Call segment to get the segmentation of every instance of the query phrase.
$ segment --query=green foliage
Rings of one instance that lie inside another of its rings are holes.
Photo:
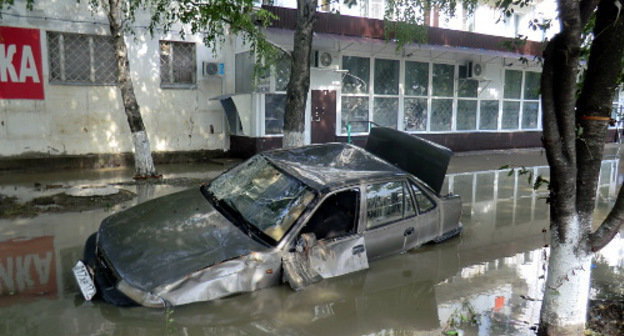
[[[161,28],[168,32],[174,25],[180,23],[188,26],[193,34],[201,34],[206,45],[214,50],[219,43],[225,42],[225,37],[237,34],[243,38],[243,42],[250,45],[251,49],[262,54],[274,48],[265,39],[262,29],[270,24],[276,17],[268,11],[254,7],[256,2],[252,0],[236,0],[201,2],[190,0],[171,1],[167,0],[144,0],[151,13],[150,31]]]
[[[425,26],[425,13],[434,8],[449,16],[454,16],[458,5],[462,5],[468,12],[473,13],[479,0],[466,0],[462,2],[455,0],[388,0],[386,3],[384,26],[386,34],[386,38],[392,38],[397,44],[397,49],[403,48],[406,44],[413,43],[427,43],[427,27]]]
[[[0,0],[0,10],[5,9],[10,9],[14,4],[14,0]],[[35,0],[27,0],[26,3],[26,7],[28,10],[32,10]],[[1,13],[0,15],[0,19],[2,17]]]
[[[457,309],[450,315],[442,334],[450,336],[457,335],[459,334],[458,330],[463,326],[468,325],[474,326],[479,325],[480,319],[480,315],[468,301],[464,301],[461,306],[461,307]]]
[[[542,176],[540,175],[535,177],[532,169],[528,169],[524,166],[514,168],[509,165],[505,165],[498,168],[498,170],[508,170],[507,176],[512,176],[517,172],[519,176],[527,175],[527,184],[531,186],[535,190],[539,190],[544,185],[548,190],[550,187],[550,181]]]

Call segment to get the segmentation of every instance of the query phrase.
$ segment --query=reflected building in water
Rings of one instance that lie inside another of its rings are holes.
[[[94,230],[106,211],[24,219],[19,225],[26,228],[42,227],[46,228],[23,232],[53,237],[56,295],[33,299],[33,292],[0,296],[0,333],[16,335],[91,334],[98,330],[117,335],[185,334],[202,335],[270,335],[277,334],[300,335],[439,335],[451,318],[470,309],[475,313],[480,324],[463,328],[466,335],[533,335],[529,327],[538,319],[541,295],[545,276],[548,233],[542,231],[548,227],[548,207],[545,200],[547,193],[545,188],[533,190],[532,185],[538,175],[548,179],[548,166],[526,167],[526,171],[492,170],[450,174],[441,193],[452,192],[462,195],[464,231],[460,237],[441,244],[424,246],[409,252],[371,263],[370,269],[341,277],[320,282],[300,292],[294,292],[285,285],[211,302],[176,307],[172,315],[164,311],[144,308],[118,308],[102,303],[86,304],[79,298],[69,268],[81,251],[84,231]],[[609,295],[609,284],[623,275],[624,257],[623,239],[619,235],[614,242],[604,249],[596,263],[593,295]],[[602,167],[597,203],[600,211],[610,208],[615,198],[619,167],[618,160],[605,160]],[[67,230],[62,221],[88,221],[90,216],[93,222],[78,230]],[[7,289],[6,280],[0,275],[0,288]],[[54,225],[43,225],[40,220],[54,220]],[[5,226],[4,232],[20,229]],[[8,269],[6,264],[1,264],[0,271]]]

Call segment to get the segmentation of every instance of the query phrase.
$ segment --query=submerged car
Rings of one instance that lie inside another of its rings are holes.
[[[365,149],[344,143],[332,143],[269,151],[258,154],[224,173],[208,184],[145,202],[104,219],[98,231],[86,242],[84,259],[75,265],[74,274],[86,299],[99,295],[106,301],[119,305],[137,304],[149,307],[159,307],[211,300],[239,293],[252,291],[286,282],[296,291],[316,281],[366,269],[370,260],[406,251],[431,241],[439,241],[452,237],[461,231],[461,199],[455,195],[439,196],[452,152],[446,148],[398,131],[386,128],[373,128]]]

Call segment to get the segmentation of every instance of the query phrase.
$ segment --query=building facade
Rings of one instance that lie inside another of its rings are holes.
[[[320,13],[315,29],[311,86],[305,116],[305,138],[308,143],[335,141],[365,142],[370,127],[376,125],[392,127],[433,140],[459,151],[541,146],[541,112],[539,95],[540,61],[542,32],[531,29],[527,22],[546,22],[554,10],[554,2],[538,1],[535,7],[518,12],[505,21],[497,21],[497,11],[483,5],[472,14],[458,12],[456,17],[447,17],[435,11],[426,14],[426,27],[421,29],[422,41],[397,49],[395,42],[387,39],[384,21],[380,19],[384,2],[371,0],[352,8],[341,8],[341,16],[329,11]],[[58,2],[36,2],[31,11],[21,2],[2,12],[0,35],[0,157],[127,153],[133,150],[119,91],[115,84],[114,52],[105,14],[82,2],[62,1]],[[153,151],[167,153],[206,151],[229,152],[244,156],[281,145],[286,88],[290,69],[289,59],[284,58],[263,76],[254,75],[255,62],[261,62],[237,36],[230,36],[214,51],[206,47],[199,34],[178,34],[180,26],[167,33],[149,34],[147,16],[139,16],[126,38],[135,90]],[[291,51],[296,17],[289,1],[278,2],[282,7],[265,7],[279,18],[265,32],[273,43]],[[619,94],[614,102],[614,112],[624,106],[624,95]],[[512,37],[519,34],[530,37],[519,45]]]
[[[0,56],[4,62],[0,69],[0,157],[125,153],[133,151],[129,127],[124,113],[120,92],[116,85],[116,71],[113,46],[106,17],[102,11],[93,11],[85,1],[35,1],[33,10],[26,9],[25,2],[18,2],[11,8],[3,10],[0,25]],[[201,64],[215,59],[213,52],[204,45],[200,36],[188,34],[181,38],[176,27],[171,33],[151,35],[147,29],[148,21],[139,18],[133,27],[134,35],[126,35],[132,78],[137,98],[153,150],[157,152],[202,151],[208,150],[221,151],[228,150],[228,141],[224,132],[224,116],[220,103],[206,98],[224,93],[224,78],[202,75]]]

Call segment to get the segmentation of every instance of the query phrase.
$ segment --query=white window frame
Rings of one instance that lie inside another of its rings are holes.
[[[342,61],[344,56],[369,58],[369,85],[367,93],[343,93],[341,84],[338,94],[337,103],[337,136],[347,136],[343,131],[342,118],[342,97],[361,97],[369,99],[368,108],[368,120],[374,121],[374,99],[386,97],[391,98],[398,97],[394,95],[383,95],[374,93],[374,67],[376,59],[399,60],[399,109],[397,119],[397,129],[413,134],[485,133],[508,133],[534,131],[542,130],[542,117],[541,99],[525,99],[525,78],[527,72],[540,73],[533,69],[505,67],[501,69],[500,86],[496,88],[500,93],[499,98],[487,98],[482,96],[484,85],[480,80],[476,97],[459,97],[459,85],[463,79],[459,79],[459,67],[465,64],[461,62],[450,60],[434,60],[414,57],[410,58],[398,57],[389,55],[373,56],[362,53],[355,52],[340,54],[340,66],[344,68]],[[424,63],[428,64],[429,80],[426,96],[408,95],[405,92],[406,61]],[[426,130],[405,130],[404,116],[405,112],[405,99],[413,99],[411,98],[426,99],[427,103]],[[433,96],[433,64],[444,64],[454,66],[454,82],[453,97]],[[431,113],[433,99],[452,99],[452,124],[450,130],[438,131],[431,131]],[[469,100],[476,101],[477,106],[476,113],[476,129],[464,130],[457,130],[457,110],[459,100]],[[504,99],[505,70],[514,70],[522,72],[521,99]],[[498,101],[497,124],[496,129],[486,130],[480,129],[481,117],[481,101]],[[502,129],[502,123],[504,101],[516,101],[520,103],[520,108],[518,118],[518,127],[513,129]],[[538,103],[537,128],[522,128],[522,120],[525,103]],[[351,132],[351,136],[369,135],[367,130],[363,132]]]
[[[499,105],[499,123],[498,128],[500,132],[536,131],[541,130],[542,122],[541,93],[537,99],[526,99],[525,96],[526,73],[530,72],[539,74],[540,72],[518,68],[504,68],[502,72],[501,91],[501,99]],[[519,71],[522,73],[521,88],[521,94],[520,98],[504,98],[506,70]],[[502,120],[504,104],[506,101],[513,102],[519,102],[520,106],[518,114],[518,128],[512,129],[502,129]],[[530,103],[538,103],[537,120],[537,128],[523,128],[522,123],[525,102]]]

